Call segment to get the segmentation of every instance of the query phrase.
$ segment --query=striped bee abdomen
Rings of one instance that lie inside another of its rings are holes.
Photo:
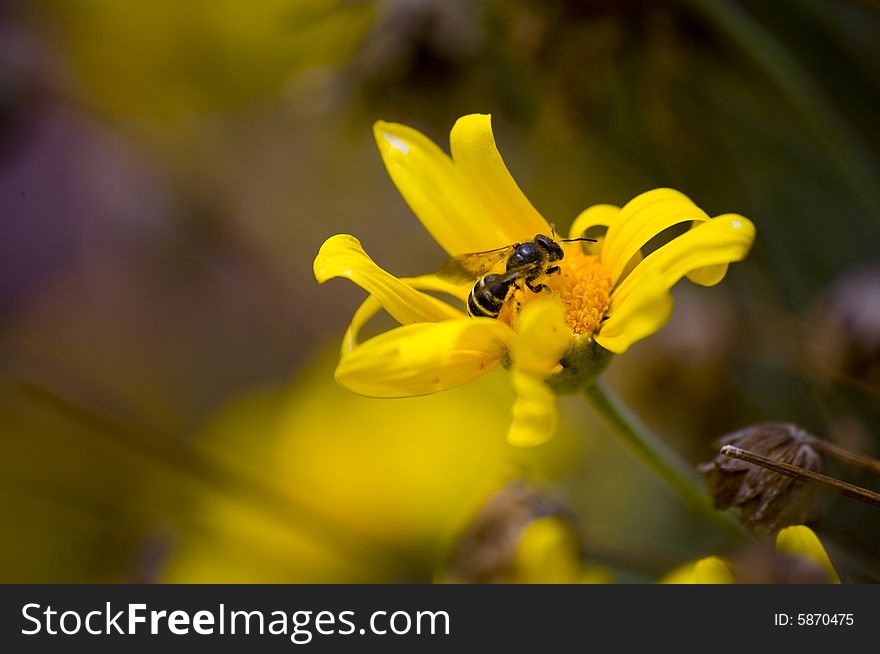
[[[468,297],[467,306],[468,314],[473,317],[480,317],[497,318],[500,313],[506,298],[517,275],[497,275],[491,274],[483,277],[475,284]]]

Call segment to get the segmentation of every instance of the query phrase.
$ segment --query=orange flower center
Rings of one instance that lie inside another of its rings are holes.
[[[565,310],[565,320],[575,335],[590,334],[597,332],[609,306],[612,287],[610,273],[597,256],[586,254],[579,243],[563,244],[565,256],[558,264],[561,272],[540,278],[535,282],[545,284],[549,289],[537,295],[525,288],[518,288],[510,293],[500,314],[499,319],[513,326],[520,311],[528,302],[547,293],[552,292],[562,300]]]

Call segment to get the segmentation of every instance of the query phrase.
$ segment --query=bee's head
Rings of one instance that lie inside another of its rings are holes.
[[[563,259],[564,253],[560,245],[555,240],[545,235],[539,234],[534,238],[535,242],[541,249],[545,251],[548,258],[548,261],[553,262]]]

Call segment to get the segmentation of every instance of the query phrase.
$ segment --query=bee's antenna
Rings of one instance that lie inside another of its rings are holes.
[[[580,241],[593,242],[597,242],[597,239],[584,237],[577,237],[579,238],[562,239],[558,239],[562,242],[571,242]],[[556,241],[557,237],[554,223],[550,223],[551,229],[551,235],[553,240]]]

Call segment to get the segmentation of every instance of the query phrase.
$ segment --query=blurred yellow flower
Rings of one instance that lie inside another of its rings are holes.
[[[799,559],[818,569],[827,579],[828,583],[841,584],[838,575],[820,540],[810,528],[803,525],[797,525],[784,528],[778,532],[776,540],[776,553]],[[697,561],[684,564],[667,574],[660,582],[668,584],[723,584],[736,583],[736,579],[728,562],[717,556],[710,556]]]
[[[783,529],[778,533],[776,541],[777,552],[805,559],[822,569],[828,576],[830,583],[841,583],[838,575],[827,553],[815,533],[808,527],[801,525],[795,525]]]
[[[375,264],[352,235],[336,235],[324,242],[313,265],[319,283],[335,277],[347,277],[371,294],[355,314],[345,337],[336,379],[355,393],[373,397],[399,397],[429,394],[474,380],[500,363],[510,367],[517,395],[507,441],[517,445],[538,445],[551,437],[557,424],[555,395],[581,389],[592,383],[614,353],[621,353],[665,324],[672,311],[671,287],[684,276],[706,287],[722,281],[729,263],[746,257],[756,233],[751,222],[737,213],[711,218],[680,192],[669,189],[657,189],[638,196],[621,208],[600,204],[581,213],[570,229],[571,238],[581,237],[589,230],[605,228],[605,236],[592,248],[579,243],[564,243],[559,275],[546,276],[547,292],[535,293],[520,287],[510,293],[497,319],[468,317],[462,310],[425,292],[441,292],[465,303],[472,285],[455,285],[436,275],[399,279]],[[399,124],[376,122],[374,133],[385,164],[395,184],[421,222],[450,256],[499,248],[552,233],[552,226],[534,209],[511,176],[496,147],[489,115],[473,114],[458,119],[450,134],[451,157],[418,131]],[[382,307],[402,325],[360,344],[358,337],[360,329]],[[692,228],[642,259],[641,248],[665,229],[690,221]]]
[[[584,564],[580,556],[580,544],[570,526],[558,517],[545,517],[533,522],[525,528],[520,538],[512,566],[509,583],[546,583],[569,584],[580,583],[587,584],[612,583],[613,579],[609,571],[598,566],[589,566]]]
[[[524,452],[497,439],[473,439],[472,431],[503,431],[507,417],[503,407],[513,399],[503,375],[490,375],[476,381],[476,394],[465,388],[426,397],[403,399],[389,413],[387,405],[357,396],[336,385],[330,375],[337,354],[329,350],[299,373],[295,382],[285,389],[252,393],[236,400],[219,412],[194,443],[194,452],[217,483],[200,485],[194,500],[193,523],[181,532],[163,580],[170,582],[348,583],[431,580],[457,536],[492,494],[528,469],[531,476],[547,480],[560,475],[581,452],[581,440],[566,434],[522,460]]]
[[[258,3],[243,3],[236,0],[192,0],[182,3],[171,0],[154,0],[147,2],[118,2],[114,0],[46,0],[35,5],[42,21],[57,34],[57,44],[82,86],[82,100],[112,114],[152,120],[171,121],[253,101],[266,96],[274,96],[306,70],[320,71],[339,67],[352,56],[377,14],[369,3],[339,3],[332,0],[264,0]]]
[[[458,537],[447,563],[436,575],[436,581],[444,583],[610,583],[612,579],[609,571],[598,566],[585,564],[582,553],[582,542],[568,509],[565,505],[518,480],[503,486],[488,499]]]
[[[726,562],[718,556],[709,556],[694,562],[692,561],[684,564],[673,570],[661,579],[659,583],[668,584],[732,584],[736,582]]]

